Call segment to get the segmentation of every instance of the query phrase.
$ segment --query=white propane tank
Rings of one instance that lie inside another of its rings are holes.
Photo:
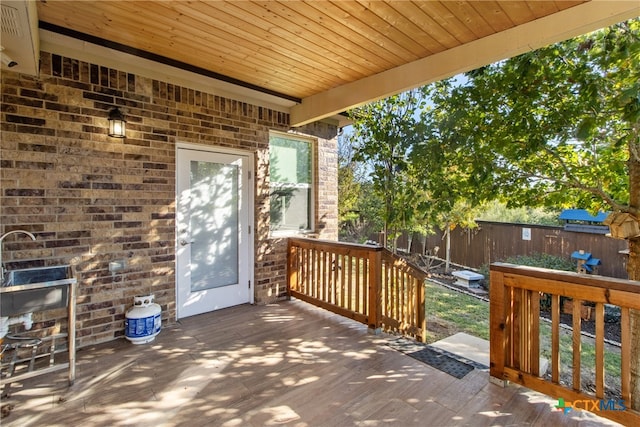
[[[154,294],[144,296],[134,296],[134,306],[127,311],[125,315],[125,337],[134,344],[145,344],[153,341],[160,331],[161,327],[161,308],[159,304],[154,303]]]

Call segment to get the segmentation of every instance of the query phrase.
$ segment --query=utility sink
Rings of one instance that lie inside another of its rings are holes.
[[[5,275],[5,280],[0,289],[0,316],[7,317],[28,313],[67,307],[68,303],[69,287],[77,282],[72,276],[71,266],[63,265],[62,266],[42,267],[8,271]]]

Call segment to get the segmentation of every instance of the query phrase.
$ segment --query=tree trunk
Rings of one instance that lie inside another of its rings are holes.
[[[451,229],[449,222],[445,225],[446,247],[446,256],[445,271],[447,274],[450,270],[450,257],[451,259],[450,251],[450,247],[451,241],[450,237]]]
[[[631,346],[631,365],[630,369],[631,381],[631,407],[636,410],[640,410],[640,310],[630,310]],[[637,238],[629,240],[629,256],[628,267],[629,279],[634,280],[640,280],[640,239]]]
[[[631,344],[631,365],[630,369],[631,381],[631,407],[636,410],[640,410],[640,311],[636,310],[630,310]],[[631,154],[629,164],[629,184],[630,202],[629,204],[632,209],[640,209],[640,159],[634,156],[634,150],[630,150]],[[628,240],[629,244],[629,254],[627,268],[628,275],[630,280],[640,281],[640,237],[636,237]],[[636,144],[636,147],[640,148],[640,144]]]

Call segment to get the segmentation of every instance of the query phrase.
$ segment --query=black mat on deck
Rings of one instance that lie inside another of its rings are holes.
[[[460,379],[476,368],[481,369],[488,369],[483,365],[460,356],[455,355],[444,350],[404,338],[399,338],[393,340],[388,343],[390,347],[439,370]]]

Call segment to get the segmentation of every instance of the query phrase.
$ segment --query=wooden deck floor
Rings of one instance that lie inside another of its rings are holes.
[[[77,381],[72,388],[67,387],[64,371],[37,377],[13,385],[2,405],[13,405],[10,414],[1,421],[2,426],[260,426],[277,425],[300,426],[482,426],[486,425],[591,426],[615,424],[585,412],[562,413],[553,407],[557,401],[516,386],[504,388],[488,383],[488,372],[475,370],[460,380],[413,359],[385,345],[390,336],[368,334],[365,326],[297,301],[267,306],[240,306],[182,320],[174,327],[164,328],[152,344],[136,346],[121,340],[82,349],[78,352]]]

